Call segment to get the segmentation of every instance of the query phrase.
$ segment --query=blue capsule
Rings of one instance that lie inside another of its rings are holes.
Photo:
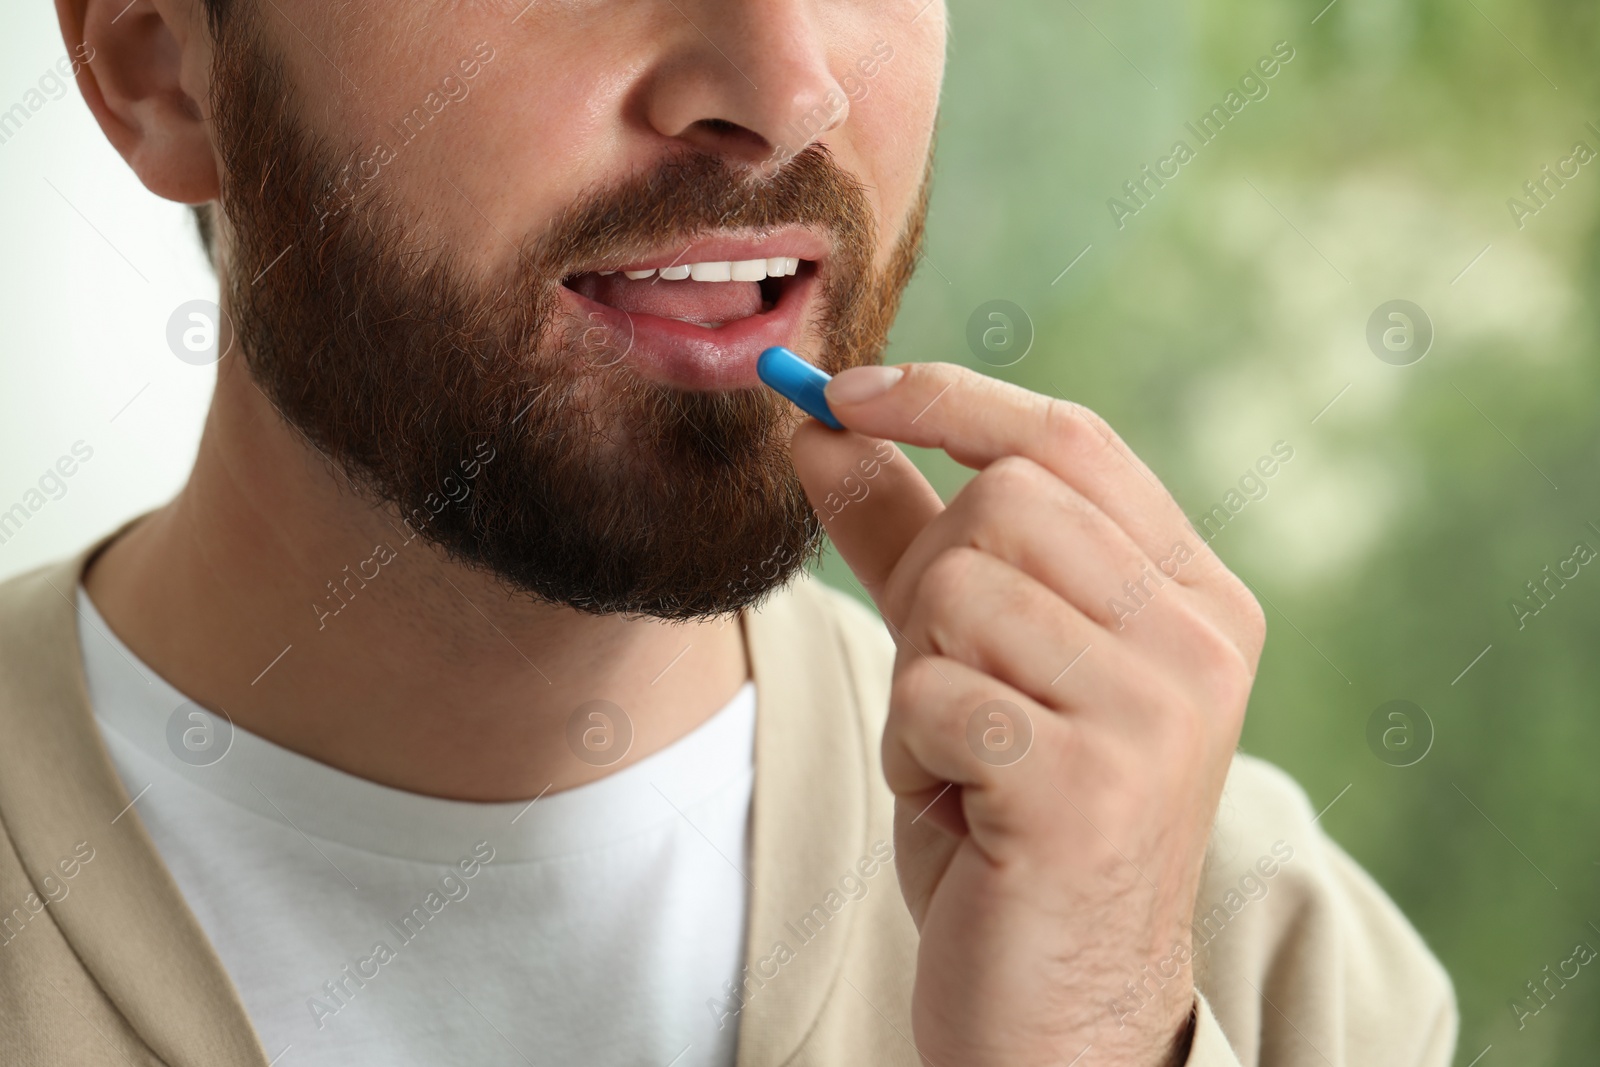
[[[764,383],[825,425],[836,430],[845,429],[829,409],[823,389],[832,377],[785,347],[775,346],[764,350],[758,358],[757,371],[759,377]]]

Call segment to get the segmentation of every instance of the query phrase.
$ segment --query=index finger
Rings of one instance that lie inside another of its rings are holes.
[[[923,447],[941,448],[962,465],[980,470],[1005,455],[1025,456],[1052,472],[1109,516],[1154,561],[1170,557],[1177,543],[1187,544],[1200,558],[1210,555],[1179,506],[1151,472],[1099,416],[1081,405],[1043,395],[946,363],[913,363],[886,367],[861,367],[843,371],[826,385],[827,403],[842,424],[860,433]]]

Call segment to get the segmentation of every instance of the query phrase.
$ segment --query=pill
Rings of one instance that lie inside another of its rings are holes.
[[[832,429],[843,430],[843,426],[831,412],[824,395],[824,388],[832,377],[785,347],[775,346],[763,351],[758,358],[757,367],[758,376],[765,384]]]

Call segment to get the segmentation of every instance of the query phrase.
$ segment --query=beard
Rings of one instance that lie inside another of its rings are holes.
[[[484,279],[449,251],[421,246],[379,174],[349,194],[354,150],[308,133],[282,65],[261,42],[247,14],[235,11],[218,30],[211,103],[223,173],[221,202],[229,244],[224,282],[238,342],[253,379],[281,416],[345,484],[377,507],[396,509],[410,532],[516,592],[581,611],[686,620],[730,613],[759,602],[820,552],[823,531],[788,457],[788,440],[801,416],[765,388],[706,392],[678,389],[640,377],[625,360],[627,342],[563,309],[559,287],[574,273],[709,232],[799,224],[822,228],[834,241],[818,283],[812,332],[821,344],[815,362],[829,372],[878,361],[919,251],[927,200],[927,175],[885,268],[874,267],[876,221],[861,186],[814,144],[765,177],[714,154],[685,150],[640,173],[588,190],[540,233],[520,240],[514,265]],[[346,196],[330,211],[329,191],[343,188]]]

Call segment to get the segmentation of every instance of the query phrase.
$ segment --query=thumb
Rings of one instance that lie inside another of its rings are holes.
[[[894,443],[852,432],[831,430],[809,418],[795,432],[791,445],[791,458],[809,500],[846,563],[884,613],[883,588],[895,565],[916,535],[945,508],[936,491]]]

